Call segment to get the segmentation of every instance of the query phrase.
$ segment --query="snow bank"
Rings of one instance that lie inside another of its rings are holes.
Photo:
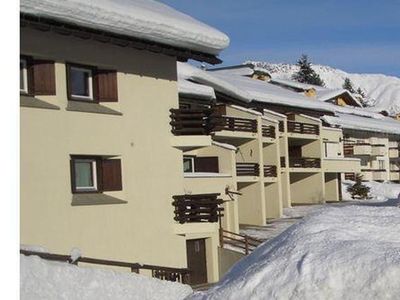
[[[366,186],[370,187],[370,193],[371,199],[368,201],[386,201],[389,199],[397,199],[400,193],[400,184],[397,184],[389,182],[382,183],[376,182],[370,181],[372,182],[363,182]],[[355,181],[345,180],[342,183],[342,194],[343,200],[350,200],[352,201],[350,193],[347,192],[347,187],[353,185]],[[365,200],[359,200],[362,201],[367,201]]]
[[[20,255],[20,291],[21,299],[37,300],[66,299],[136,299],[140,300],[153,299],[182,299],[193,291],[189,286],[147,277],[133,273],[124,273],[111,270],[91,268],[87,267],[78,267],[67,263],[46,261],[36,256],[28,256]]]
[[[174,46],[185,48],[215,55],[225,48],[229,45],[229,38],[221,32],[205,24],[162,3],[152,0],[100,0],[92,1],[70,0],[21,0],[20,7],[21,12],[75,24],[86,27],[103,30],[117,34],[121,34]]]
[[[338,299],[397,299],[400,292],[400,209],[395,207],[380,207],[361,205],[353,206],[323,208],[308,216],[275,238],[263,244],[251,254],[237,263],[215,287],[205,292],[198,292],[187,299]]]

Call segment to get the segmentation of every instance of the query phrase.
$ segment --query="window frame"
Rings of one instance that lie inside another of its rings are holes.
[[[183,156],[183,164],[184,166],[185,159],[191,161],[191,171],[185,171],[183,167],[183,172],[184,174],[188,174],[195,173],[195,156],[185,156],[187,155]]]
[[[96,103],[98,102],[96,98],[95,91],[95,81],[94,79],[96,68],[92,66],[76,64],[67,62],[66,64],[67,76],[66,80],[67,82],[67,90],[68,100],[85,102],[88,103]],[[89,72],[88,82],[88,86],[89,96],[75,95],[72,93],[71,80],[71,70],[73,69],[78,70],[85,71]]]
[[[82,156],[72,155],[70,161],[71,159],[71,189],[73,194],[88,193],[101,193],[102,191],[99,183],[99,179],[101,175],[100,164],[101,166],[101,158],[97,156]],[[89,161],[92,162],[91,167],[92,179],[93,183],[93,187],[88,187],[78,188],[76,184],[76,176],[75,172],[76,170],[75,163],[80,161],[85,162]]]
[[[24,66],[23,71],[23,77],[24,89],[21,89],[20,87],[20,94],[28,95],[29,94],[29,90],[28,73],[28,59],[25,57],[20,57],[20,66],[23,61]]]

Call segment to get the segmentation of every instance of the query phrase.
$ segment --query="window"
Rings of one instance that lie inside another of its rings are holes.
[[[74,169],[75,187],[77,191],[97,191],[97,176],[96,167],[97,167],[95,159],[76,159],[74,162]]]
[[[95,156],[92,157],[88,156],[71,156],[71,175],[72,193],[85,193],[96,192],[100,193],[104,191],[117,191],[122,190],[121,161],[120,159],[107,159]]]
[[[69,95],[71,99],[87,101],[93,101],[94,97],[93,96],[93,84],[92,69],[88,68],[73,66],[69,66],[68,79],[68,85]]]
[[[383,160],[378,160],[379,168],[379,170],[384,170],[385,168],[385,161]]]
[[[189,157],[187,156],[183,158],[183,165],[184,173],[193,173],[194,171],[194,157]]]
[[[20,59],[20,92],[23,93],[28,93],[28,76],[27,67],[27,63],[26,59]]]
[[[29,94],[30,96],[43,95],[56,95],[55,70],[55,65],[54,61],[50,60],[35,59],[35,58],[28,56],[20,56],[20,94]]]
[[[184,156],[183,161],[184,174],[185,173],[203,172],[207,173],[219,173],[219,166],[218,157],[202,157],[188,156]]]

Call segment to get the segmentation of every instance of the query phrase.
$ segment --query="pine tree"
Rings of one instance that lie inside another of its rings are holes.
[[[297,72],[293,74],[292,79],[297,81],[301,83],[305,83],[310,84],[321,86],[325,86],[324,82],[320,77],[312,68],[311,62],[308,60],[308,56],[304,54],[298,59],[297,65],[301,69]]]
[[[361,199],[367,199],[369,198],[369,194],[370,188],[363,184],[362,181],[362,175],[358,174],[356,177],[355,183],[347,188],[347,193],[348,191],[351,195],[352,199],[358,198]]]
[[[350,79],[346,77],[342,86],[343,88],[344,89],[345,89],[352,93],[355,93],[355,91],[353,87],[353,84]]]
[[[363,98],[365,98],[365,93],[359,86],[356,92]]]

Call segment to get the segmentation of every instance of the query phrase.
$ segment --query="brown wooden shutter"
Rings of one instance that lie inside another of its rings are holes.
[[[118,95],[117,76],[117,72],[109,70],[96,70],[95,78],[96,90],[96,97],[98,102],[118,102]]]
[[[208,172],[217,173],[219,172],[218,157],[196,157],[194,158],[195,172]]]
[[[28,73],[32,72],[30,76],[31,81],[27,85],[32,87],[32,93],[36,95],[56,95],[55,72],[55,66],[53,61],[43,60],[33,60],[29,68]]]
[[[102,163],[102,190],[105,191],[117,191],[122,190],[122,185],[121,164],[121,160],[119,159],[110,159],[108,160],[103,160]]]

